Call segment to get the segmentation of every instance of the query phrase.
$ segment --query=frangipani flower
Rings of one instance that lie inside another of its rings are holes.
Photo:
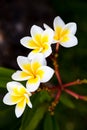
[[[40,84],[41,83],[42,83],[46,82],[50,80],[54,73],[54,70],[51,68],[47,66],[46,65],[46,61],[44,57],[41,53],[37,53],[39,54],[34,55],[31,60],[28,55],[28,57],[19,56],[17,59],[18,64],[22,71],[18,71],[16,72],[12,75],[12,79],[19,81],[21,81],[28,80],[26,84],[26,86],[29,92],[33,92],[38,89],[38,88]]]
[[[54,19],[53,23],[54,31],[54,35],[53,40],[54,38],[54,43],[59,43],[60,44],[64,47],[69,48],[67,47],[72,47],[78,44],[78,41],[76,37],[74,36],[76,32],[77,28],[77,27],[76,23],[72,22],[71,22],[67,24],[65,24],[63,20],[58,16]],[[51,29],[48,25],[44,24],[45,29]]]
[[[52,52],[51,45],[53,38],[53,31],[50,29],[43,30],[43,29],[38,26],[34,25],[31,27],[30,34],[31,32],[31,37],[27,36],[21,39],[20,42],[22,45],[30,49],[33,49],[32,54],[35,53],[43,53],[45,57],[48,57]]]
[[[27,104],[31,109],[32,107],[32,105],[29,98],[31,95],[31,93],[27,91],[27,89],[20,83],[13,81],[7,83],[7,88],[8,92],[3,99],[3,102],[8,105],[15,105],[16,103],[15,113],[17,117],[20,117],[23,113],[25,109],[26,105]]]

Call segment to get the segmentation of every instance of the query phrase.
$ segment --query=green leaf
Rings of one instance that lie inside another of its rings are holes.
[[[0,129],[4,129],[9,128],[9,130],[12,126],[12,129],[13,130],[13,127],[17,126],[15,125],[16,123],[20,120],[18,119],[17,119],[14,113],[15,109],[14,111],[15,108],[12,106],[8,106],[6,107],[4,108],[6,109],[0,110]],[[5,106],[4,104],[3,106]],[[15,122],[15,124],[13,123]]]
[[[45,117],[44,126],[44,130],[53,130],[53,124],[51,115],[48,113],[47,113]]]
[[[55,117],[50,115],[50,113],[47,113],[45,117],[44,124],[44,130],[59,130],[58,122],[56,121]]]
[[[15,130],[15,129],[17,130],[16,127],[19,123],[20,119],[17,119],[15,115],[15,106],[9,106],[4,104],[3,102],[3,98],[6,92],[6,89],[4,88],[0,88],[0,129],[7,129],[12,130],[10,129]],[[15,125],[14,123],[15,121]],[[14,129],[12,128],[16,128]]]
[[[50,96],[48,92],[43,90],[43,91],[40,92],[40,100],[39,98],[40,102],[48,101],[51,101],[52,97]]]
[[[53,127],[54,129],[52,130],[60,130],[57,120],[57,118],[56,120],[54,115],[53,118]]]
[[[26,130],[30,129],[31,130],[35,130],[35,129],[38,125],[43,117],[46,111],[48,106],[46,102],[45,104],[38,106],[38,107],[35,112],[34,111],[32,118],[27,112],[27,116],[25,118],[27,122],[25,126],[25,121],[23,121],[21,126],[20,130]],[[30,119],[28,119],[29,117]],[[29,120],[29,122],[27,121]],[[32,111],[33,113],[33,110]]]
[[[43,104],[41,100],[40,102],[40,93],[36,93],[36,94],[32,96],[32,98],[33,108],[31,109],[30,110],[28,106],[27,108],[23,116],[23,117],[20,129],[18,130],[35,130],[42,119],[43,119],[44,115],[48,109],[48,102],[43,100]]]
[[[12,73],[13,75],[14,70],[4,68],[0,67],[0,88],[5,88],[6,87],[6,83],[12,80],[11,77]]]
[[[75,105],[68,95],[67,95],[63,93],[60,98],[60,101],[66,106],[73,109],[75,108]]]
[[[0,67],[0,75],[6,76],[10,76],[14,71],[14,70],[6,68]]]
[[[14,70],[4,68],[0,67],[0,129],[7,129],[11,130],[12,129],[13,130],[18,128],[16,128],[19,123],[20,119],[17,119],[15,115],[15,107],[13,106],[9,106],[4,104],[3,102],[3,98],[6,93],[6,86],[7,82],[11,81],[11,79],[12,81],[11,76],[14,71]],[[15,121],[15,125],[14,123]]]

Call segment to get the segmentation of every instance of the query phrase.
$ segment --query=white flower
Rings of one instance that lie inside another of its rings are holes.
[[[50,80],[54,73],[54,70],[51,68],[47,66],[46,65],[46,61],[43,55],[44,54],[38,53],[36,55],[32,55],[34,56],[30,59],[29,57],[31,56],[26,57],[20,56],[17,58],[18,65],[19,65],[22,71],[17,71],[12,75],[12,79],[19,81],[21,81],[28,80],[26,84],[26,86],[29,92],[33,92],[33,91],[37,90],[40,84],[41,83],[42,83],[46,82]]]
[[[20,42],[22,45],[30,49],[33,49],[32,53],[39,53],[39,52],[44,54],[45,57],[48,57],[52,52],[51,45],[53,38],[53,31],[50,29],[43,30],[43,29],[38,26],[34,25],[31,27],[30,34],[31,32],[31,37],[27,36],[21,39]]]
[[[27,104],[31,109],[32,107],[32,105],[29,98],[31,95],[31,93],[27,91],[27,89],[20,83],[13,81],[12,82],[8,82],[7,84],[7,88],[8,92],[5,96],[4,95],[3,102],[8,105],[12,105],[16,104],[15,111],[15,115],[16,113],[17,118],[21,116],[23,113],[25,109],[26,105]]]
[[[71,22],[67,24],[65,24],[63,20],[58,16],[56,17],[55,18],[53,22],[54,31],[54,35],[53,40],[54,38],[54,43],[58,43],[62,45],[64,47],[69,48],[67,47],[72,47],[78,44],[78,41],[76,37],[74,36],[76,32],[77,28],[77,27],[76,23],[72,22]],[[48,25],[44,24],[45,29],[51,29]]]

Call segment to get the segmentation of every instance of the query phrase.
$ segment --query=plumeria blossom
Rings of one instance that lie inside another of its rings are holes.
[[[29,98],[31,95],[31,93],[27,91],[27,90],[21,83],[13,81],[7,83],[7,87],[8,93],[4,96],[3,101],[5,104],[10,105],[15,105],[16,103],[15,112],[16,116],[19,117],[23,114],[24,110],[25,110],[26,104],[31,108],[32,108],[32,105]]]
[[[53,36],[54,43],[58,43],[62,45],[62,46],[67,48],[72,47],[78,44],[78,41],[76,37],[74,36],[76,32],[77,28],[77,27],[76,23],[72,22],[71,22],[67,24],[65,24],[63,20],[58,16],[56,17],[55,18],[53,22],[54,32],[54,38]],[[48,25],[44,24],[45,29],[51,29]]]
[[[27,80],[26,86],[29,92],[33,92],[38,89],[38,88],[40,84],[41,83],[42,83],[46,82],[50,80],[54,73],[54,70],[46,65],[47,64],[45,59],[43,55],[44,54],[38,53],[36,55],[32,55],[34,56],[30,59],[29,57],[31,56],[26,57],[22,56],[18,56],[17,61],[18,64],[21,69],[21,70],[16,71],[12,76],[12,79],[19,81],[23,81]]]
[[[48,57],[52,52],[51,45],[53,38],[54,33],[53,33],[52,29],[49,29],[43,30],[41,27],[34,25],[31,27],[30,34],[31,32],[31,37],[29,36],[27,36],[21,39],[20,42],[22,45],[30,49],[33,49],[32,54],[34,53],[38,53],[39,52],[43,54],[44,54],[45,57]]]

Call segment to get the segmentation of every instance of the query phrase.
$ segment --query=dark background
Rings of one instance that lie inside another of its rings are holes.
[[[21,45],[20,44],[20,39],[25,36],[28,35],[29,35],[31,26],[34,24],[36,24],[39,26],[43,26],[44,21],[45,22],[52,26],[53,19],[57,14],[55,9],[55,5],[54,2],[46,0],[10,0],[9,1],[1,0],[0,3],[0,66],[10,67],[11,68],[15,68],[17,67],[16,62],[16,57],[19,55],[25,55],[29,53],[29,50],[28,50]]]
[[[29,49],[24,48],[20,43],[20,39],[25,36],[30,35],[30,30],[31,26],[35,24],[39,26],[43,27],[43,23],[47,23],[48,25],[52,27],[53,25],[53,19],[58,15],[63,19],[65,23],[72,22],[76,22],[78,27],[76,35],[78,39],[78,46],[76,46],[72,48],[67,49],[62,47],[60,47],[59,54],[59,67],[61,75],[63,82],[67,82],[76,80],[78,78],[82,79],[87,78],[87,0],[7,0],[0,0],[0,66],[3,67],[14,69],[18,69],[18,66],[16,60],[17,56],[22,55],[27,56],[29,52]],[[55,116],[58,122],[60,129],[61,130],[87,130],[87,102],[76,100],[69,96],[68,98],[72,99],[72,100],[75,105],[75,109],[69,108],[68,108],[66,104],[65,106],[60,102],[57,107],[56,109]],[[86,94],[87,96],[87,85],[82,85],[82,87],[74,87],[71,89],[81,94]],[[42,129],[42,123],[38,128],[37,130]],[[64,96],[67,97],[67,95]]]
[[[78,46],[71,49],[66,49],[68,50],[62,49],[62,51],[60,53],[65,50],[66,51],[63,56],[68,55],[73,58],[73,56],[75,56],[74,59],[75,58],[73,62],[78,62],[78,60],[83,61],[81,64],[85,64],[85,61],[81,60],[84,58],[86,61],[87,58],[85,58],[87,55],[86,51],[87,45],[86,41],[87,35],[87,27],[86,29],[87,23],[87,4],[86,0],[7,0],[0,0],[0,66],[2,66],[10,68],[17,68],[16,57],[19,55],[27,55],[29,52],[29,50],[23,47],[20,43],[20,39],[23,37],[27,35],[30,35],[30,29],[33,24],[35,24],[42,27],[44,22],[45,23],[46,23],[52,27],[53,21],[54,18],[59,15],[65,22],[65,23],[72,22],[76,22],[78,27],[77,34],[76,34],[78,38],[79,42],[79,44]],[[69,52],[73,51],[74,49],[74,54]]]

